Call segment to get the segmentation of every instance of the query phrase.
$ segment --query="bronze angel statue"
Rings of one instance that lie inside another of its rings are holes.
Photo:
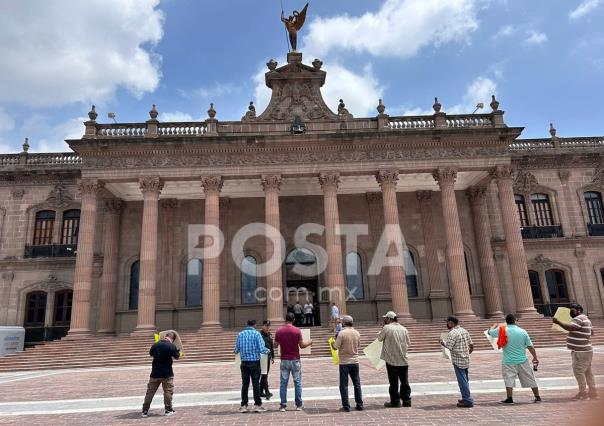
[[[283,10],[281,16],[281,21],[284,23],[288,33],[291,46],[293,51],[297,51],[297,33],[302,27],[305,21],[307,11],[308,7],[308,2],[300,12],[294,10],[293,15],[291,15],[287,18],[285,18]]]

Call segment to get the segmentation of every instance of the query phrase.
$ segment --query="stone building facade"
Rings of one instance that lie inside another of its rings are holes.
[[[380,99],[375,117],[354,118],[341,100],[337,113],[329,110],[319,91],[327,76],[319,59],[305,66],[300,53],[293,52],[281,68],[274,60],[267,63],[266,83],[273,93],[267,109],[257,116],[253,103],[241,121],[220,122],[212,105],[204,122],[161,123],[154,105],[145,123],[100,124],[93,106],[82,138],[68,141],[74,153],[30,154],[26,142],[22,153],[0,155],[0,325],[25,325],[30,341],[70,334],[146,333],[157,328],[198,329],[241,326],[247,318],[283,320],[286,304],[293,301],[290,288],[306,288],[318,304],[319,318],[327,319],[330,301],[361,321],[375,322],[384,311],[393,309],[405,320],[433,320],[454,313],[462,317],[500,317],[508,311],[526,315],[549,314],[558,306],[579,300],[593,317],[604,317],[604,218],[601,195],[604,190],[604,138],[558,138],[552,127],[550,139],[519,139],[523,128],[507,126],[494,96],[489,114],[446,115],[436,99],[432,116],[390,117]],[[241,229],[252,223],[269,224],[284,237],[271,244],[259,236],[248,239],[236,254],[232,245]],[[195,235],[198,225],[213,225],[223,232],[225,250],[206,249],[201,261],[196,250],[211,246],[212,238]],[[388,256],[397,257],[397,242],[405,246],[404,258],[374,273],[371,263]],[[349,248],[349,236],[341,237],[342,225],[361,225],[357,247]],[[301,224],[318,224],[316,232],[307,235],[307,246],[295,242]],[[273,272],[256,275],[268,258]],[[281,295],[260,301],[258,290]],[[312,273],[298,274],[295,265],[303,265]],[[284,254],[280,261],[271,256],[274,252]]]

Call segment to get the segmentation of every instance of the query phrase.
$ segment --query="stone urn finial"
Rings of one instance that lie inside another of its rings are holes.
[[[493,112],[495,112],[499,110],[499,106],[500,104],[497,100],[495,96],[496,95],[492,95],[492,100],[490,104],[491,108],[492,108]]]
[[[382,99],[379,99],[378,106],[377,105],[377,110],[380,115],[382,115],[385,113],[386,107],[384,104]]]
[[[156,108],[156,104],[152,104],[152,108],[149,112],[149,115],[152,120],[156,120],[159,114]]]
[[[553,124],[554,123],[550,123],[550,127],[549,132],[552,138],[555,138],[556,136],[557,131]]]
[[[95,109],[95,105],[92,105],[91,109],[88,113],[88,114],[90,121],[95,121],[98,116],[98,115]]]
[[[442,104],[439,102],[437,97],[435,97],[434,100],[433,108],[436,114],[440,112],[442,108]]]
[[[30,146],[28,142],[28,138],[26,137],[22,146],[23,148],[23,152],[26,153],[28,152]]]
[[[214,104],[212,103],[211,102],[210,107],[207,112],[210,119],[214,119],[216,115],[217,112],[216,111],[214,108]]]
[[[267,66],[270,72],[275,71],[278,65],[278,62],[273,59],[272,59],[266,63]]]
[[[323,62],[322,61],[318,59],[314,59],[314,62],[313,60],[312,64],[315,70],[320,70],[323,64]]]

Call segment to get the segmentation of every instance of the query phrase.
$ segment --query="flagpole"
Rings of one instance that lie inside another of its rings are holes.
[[[291,48],[290,46],[288,32],[287,28],[284,27],[286,37],[286,41],[288,49],[288,53],[291,52]],[[281,4],[282,16],[284,16],[284,11],[283,0],[281,0]]]

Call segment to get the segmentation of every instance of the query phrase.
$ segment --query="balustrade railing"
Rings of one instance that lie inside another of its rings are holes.
[[[490,115],[480,114],[481,115],[446,115],[446,121],[447,127],[454,128],[462,128],[485,127],[492,127],[493,123],[492,119]]]
[[[0,167],[6,167],[23,165],[32,166],[73,165],[78,166],[82,164],[81,157],[75,153],[21,153],[19,154],[0,154]]]
[[[402,117],[390,117],[388,123],[387,127],[394,130],[409,129],[414,129],[435,128],[435,122],[433,117],[429,116],[404,116]]]
[[[5,166],[16,165],[20,163],[20,158],[22,157],[18,154],[3,154],[5,155],[0,155],[0,166]]]
[[[517,140],[508,147],[510,151],[529,151],[549,149],[560,148],[568,149],[577,148],[604,148],[604,137],[600,136],[600,137],[566,138],[530,139],[521,139]]]
[[[147,125],[144,123],[131,123],[127,124],[96,124],[96,135],[103,137],[141,137],[145,135],[147,131]]]
[[[526,226],[521,228],[521,234],[523,239],[532,239],[555,238],[559,238],[563,237],[562,225],[553,225],[551,226]]]
[[[158,135],[170,135],[185,136],[190,135],[195,136],[199,136],[203,135],[207,133],[207,125],[202,122],[182,122],[178,123],[174,122],[168,122],[164,123],[160,123],[158,126]]]

